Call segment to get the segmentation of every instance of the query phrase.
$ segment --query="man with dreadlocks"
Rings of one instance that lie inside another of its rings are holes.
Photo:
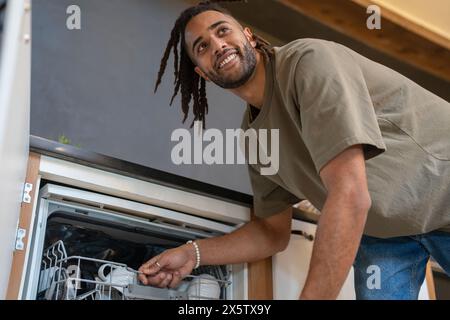
[[[315,39],[300,39],[281,47],[269,48],[268,43],[241,26],[231,15],[211,3],[202,3],[184,11],[176,22],[163,58],[156,86],[160,85],[171,50],[175,57],[175,90],[172,100],[181,90],[182,110],[186,121],[192,100],[194,120],[204,122],[208,109],[206,94],[206,81],[210,81],[242,98],[249,104],[243,120],[243,129],[280,129],[280,171],[274,176],[260,175],[261,165],[248,165],[254,194],[254,207],[257,218],[236,231],[222,237],[198,240],[162,253],[142,265],[140,279],[145,284],[161,287],[177,287],[182,279],[200,265],[219,265],[256,261],[270,256],[285,249],[290,239],[292,205],[302,199],[308,199],[322,212],[318,227],[308,275],[300,299],[336,299],[352,265],[355,270],[355,290],[358,299],[416,299],[425,275],[425,266],[431,255],[450,274],[450,104],[394,71],[367,59],[350,49],[333,42]],[[372,266],[379,267],[381,285],[367,286]]]

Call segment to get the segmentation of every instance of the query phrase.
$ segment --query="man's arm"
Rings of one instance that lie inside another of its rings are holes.
[[[320,172],[322,180],[328,192],[327,197],[318,226],[312,256],[309,273],[300,299],[336,299],[345,281],[356,256],[365,225],[368,211],[371,205],[371,201],[367,185],[365,162],[362,146],[358,145],[348,149],[329,162]]]
[[[217,238],[206,239],[198,241],[202,256],[202,265],[215,265],[230,264],[259,261],[285,249],[289,243],[290,237],[292,214],[292,207],[280,213],[265,219],[257,218],[234,232]]]
[[[289,243],[290,237],[292,214],[292,207],[280,213],[265,219],[258,218],[246,224],[238,230],[226,235],[214,238],[197,240],[201,256],[201,265],[215,265],[232,264],[256,261],[269,257],[276,253],[285,249]],[[168,250],[150,260],[141,266],[140,270],[144,273],[138,277],[144,284],[162,287],[176,287],[185,276],[190,274],[196,263],[196,255],[194,246],[189,243],[180,247]]]

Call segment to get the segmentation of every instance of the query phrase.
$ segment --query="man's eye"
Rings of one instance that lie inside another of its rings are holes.
[[[207,48],[207,44],[205,43],[201,43],[198,47],[198,52],[200,52]]]
[[[227,32],[229,29],[230,28],[224,27],[219,29],[219,34],[223,34]]]

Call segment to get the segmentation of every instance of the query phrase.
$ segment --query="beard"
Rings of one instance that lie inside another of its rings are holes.
[[[222,74],[216,72],[212,73],[205,73],[211,81],[220,87],[226,89],[235,89],[240,87],[244,85],[252,76],[256,68],[257,62],[256,55],[254,49],[248,41],[244,44],[243,51],[237,49],[238,53],[237,54],[240,61],[240,66],[241,70],[239,71],[238,75]]]

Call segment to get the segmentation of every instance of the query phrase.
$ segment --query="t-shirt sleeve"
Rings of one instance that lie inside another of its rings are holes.
[[[253,197],[254,211],[255,215],[262,218],[266,218],[279,213],[304,199],[300,199],[272,181],[265,176],[261,175],[256,169],[249,165],[249,174],[254,195]]]
[[[295,68],[294,81],[295,96],[299,106],[302,136],[311,156],[318,173],[330,161],[348,148],[355,145],[363,145],[365,159],[368,160],[384,152],[386,149],[366,82],[362,71],[347,48],[333,42],[314,42],[300,57]]]

